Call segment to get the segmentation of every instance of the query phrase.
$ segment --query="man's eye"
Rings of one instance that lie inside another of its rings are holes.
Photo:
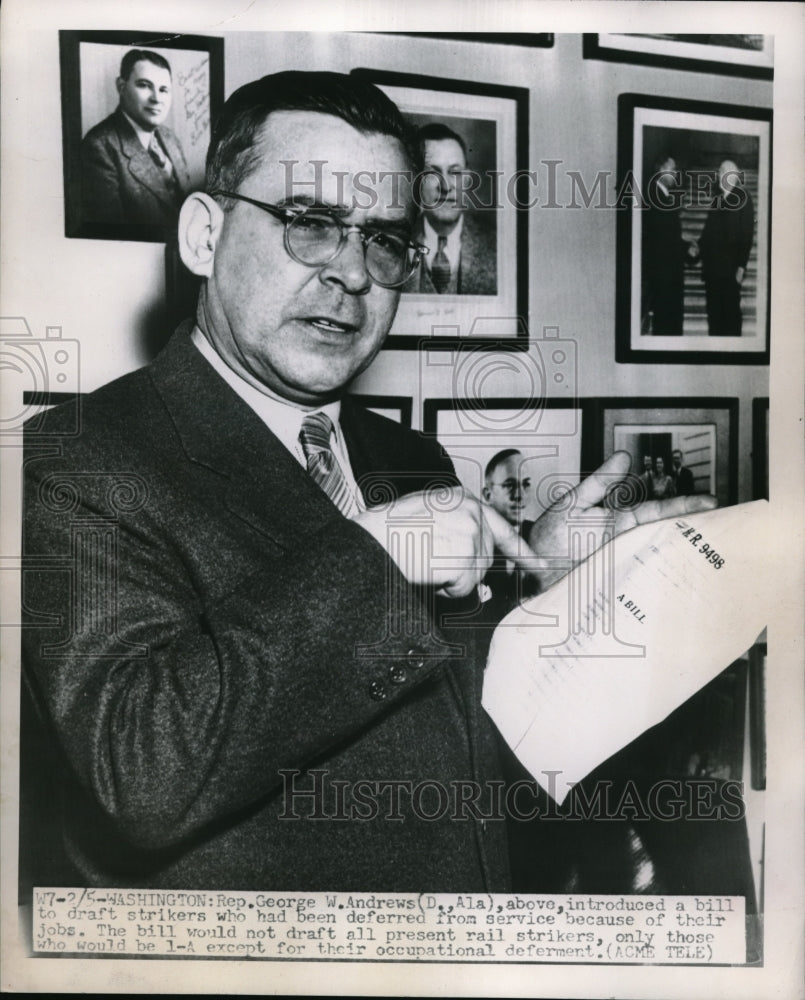
[[[334,228],[335,224],[333,220],[326,216],[319,216],[305,213],[297,216],[294,222],[294,227],[301,233],[311,235],[328,233]]]
[[[404,253],[407,248],[407,243],[401,238],[391,234],[380,232],[372,233],[372,243],[377,249],[393,255],[400,255]]]

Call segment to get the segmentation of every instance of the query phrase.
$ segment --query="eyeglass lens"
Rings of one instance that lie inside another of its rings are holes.
[[[306,212],[293,219],[287,227],[288,250],[301,262],[313,266],[323,265],[333,259],[339,251],[344,235],[344,226],[337,220],[329,216]],[[415,258],[406,241],[391,234],[376,232],[369,236],[363,235],[366,267],[371,278],[379,283],[391,285],[403,283],[412,271]]]

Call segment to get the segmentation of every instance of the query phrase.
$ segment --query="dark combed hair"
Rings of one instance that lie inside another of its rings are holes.
[[[510,448],[496,453],[489,461],[486,466],[484,476],[485,480],[488,480],[497,467],[509,458],[521,454],[518,449]]]
[[[402,143],[414,175],[421,170],[421,161],[417,144],[398,108],[380,89],[358,77],[331,72],[283,71],[242,86],[230,96],[214,124],[206,164],[207,191],[222,190],[237,191],[239,186],[260,161],[255,144],[266,118],[274,111],[311,111],[338,117],[363,134],[377,133],[394,137]]]
[[[157,53],[149,50],[132,49],[125,53],[121,61],[120,68],[120,76],[124,81],[128,79],[137,62],[142,61],[147,61],[166,70],[171,74],[171,68],[169,62],[164,57]]]
[[[420,154],[424,160],[424,145],[426,141],[436,141],[453,140],[460,145],[466,161],[468,153],[465,141],[460,135],[446,125],[441,123],[429,123],[419,128],[416,133],[416,138],[419,146]]]

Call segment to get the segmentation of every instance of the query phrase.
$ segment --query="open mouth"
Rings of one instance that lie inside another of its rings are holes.
[[[357,328],[353,325],[337,321],[323,317],[310,317],[306,319],[310,325],[323,332],[333,334],[351,334],[355,332]]]

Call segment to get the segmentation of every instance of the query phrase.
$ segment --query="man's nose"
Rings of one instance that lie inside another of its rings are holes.
[[[321,267],[319,274],[321,282],[338,284],[346,291],[351,294],[360,295],[366,294],[373,284],[366,268],[365,250],[361,234],[355,231],[348,234],[339,251],[333,259]]]

